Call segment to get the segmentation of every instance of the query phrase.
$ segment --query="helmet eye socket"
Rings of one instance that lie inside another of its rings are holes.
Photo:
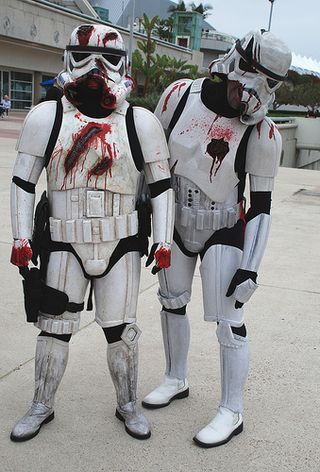
[[[80,62],[87,58],[91,55],[90,53],[82,52],[77,52],[73,51],[72,54],[72,56],[75,62]]]
[[[121,59],[121,56],[110,54],[102,54],[103,58],[110,63],[115,66],[117,66],[119,63]]]
[[[242,58],[240,58],[239,64],[239,68],[244,72],[248,72],[256,74],[259,73]]]
[[[279,83],[278,81],[271,79],[268,78],[267,81],[269,88],[272,89],[276,87]]]

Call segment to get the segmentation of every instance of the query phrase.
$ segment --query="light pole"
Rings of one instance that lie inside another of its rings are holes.
[[[131,72],[132,65],[132,61],[133,41],[133,33],[135,14],[135,0],[131,0],[132,2],[132,9],[130,25],[130,31],[129,46],[128,50],[129,70],[129,75]]]
[[[270,31],[271,25],[272,16],[273,10],[273,5],[275,0],[269,0],[271,4],[270,8],[270,12],[269,21],[268,31]]]

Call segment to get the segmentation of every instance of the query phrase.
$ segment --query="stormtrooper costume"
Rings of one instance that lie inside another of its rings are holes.
[[[142,174],[150,188],[154,246],[152,251],[157,269],[169,266],[173,230],[174,202],[170,181],[169,156],[164,132],[157,118],[149,110],[130,106],[126,99],[133,86],[133,80],[126,74],[127,60],[123,41],[118,31],[106,25],[80,25],[73,31],[64,56],[65,68],[56,80],[64,90],[63,100],[43,102],[32,109],[25,120],[17,147],[18,153],[14,168],[11,196],[12,225],[14,241],[11,262],[18,266],[25,279],[24,288],[26,293],[37,268],[28,269],[28,262],[35,256],[38,227],[33,228],[35,187],[42,171],[46,167],[48,199],[36,213],[48,208],[48,217],[39,236],[41,264],[40,270],[41,278],[36,287],[42,292],[36,311],[35,324],[41,331],[37,341],[35,364],[35,394],[30,410],[14,427],[10,437],[14,441],[25,441],[37,435],[42,425],[54,418],[54,397],[67,365],[69,339],[78,329],[86,291],[90,282],[96,308],[95,319],[102,328],[107,340],[107,362],[116,392],[117,400],[116,417],[124,422],[127,433],[140,440],[150,437],[150,427],[146,418],[136,405],[136,396],[139,329],[135,323],[140,273],[140,257],[145,250],[146,235],[140,235],[143,222],[138,214],[140,181]],[[26,307],[35,302],[25,299]]]
[[[187,377],[187,358],[190,336],[186,307],[191,297],[192,280],[198,255],[201,262],[200,267],[203,295],[204,320],[217,322],[217,338],[220,345],[221,387],[221,400],[217,413],[211,422],[194,437],[195,442],[201,447],[214,447],[225,443],[243,430],[243,393],[248,370],[249,350],[242,304],[247,302],[257,287],[257,273],[267,242],[270,225],[271,194],[281,152],[281,136],[273,122],[265,116],[277,89],[285,78],[291,61],[291,55],[286,46],[272,34],[263,30],[248,33],[242,40],[238,40],[226,56],[213,62],[210,66],[211,79],[179,80],[169,86],[162,96],[155,112],[167,133],[175,195],[175,227],[170,268],[159,272],[159,299],[162,305],[161,322],[166,363],[164,382],[144,398],[143,405],[147,408],[160,408],[168,405],[172,400],[187,397],[189,393]],[[247,173],[250,186],[250,209],[245,213],[244,194]]]

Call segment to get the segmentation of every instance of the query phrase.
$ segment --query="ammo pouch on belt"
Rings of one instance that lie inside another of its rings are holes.
[[[75,312],[82,311],[84,307],[84,303],[81,304],[70,302],[67,294],[63,292],[46,285],[41,278],[41,273],[39,269],[35,268],[32,268],[24,274],[23,287],[24,292],[25,308],[28,322],[36,322],[40,312],[56,316],[60,315],[67,311],[75,313]]]

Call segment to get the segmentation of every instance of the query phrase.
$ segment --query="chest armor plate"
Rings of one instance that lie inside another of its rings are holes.
[[[48,186],[50,190],[66,190],[80,188],[90,188],[108,191],[121,194],[135,195],[139,173],[136,168],[131,153],[126,128],[125,115],[128,104],[126,103],[119,109],[106,118],[91,118],[84,115],[63,100],[63,119],[58,139],[47,168],[48,180]]]
[[[224,202],[237,184],[239,180],[234,169],[237,150],[247,127],[240,122],[238,118],[227,118],[216,114],[205,107],[201,101],[199,93],[191,93],[182,114],[169,137],[169,147],[171,159],[171,166],[176,174],[187,178],[193,182],[214,202]]]

